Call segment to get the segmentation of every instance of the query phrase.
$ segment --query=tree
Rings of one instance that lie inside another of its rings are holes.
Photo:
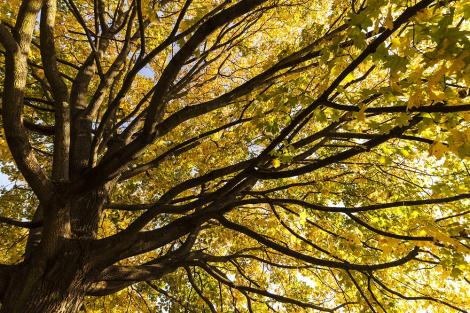
[[[470,5],[464,1],[241,0],[237,1],[95,0],[27,0],[1,2],[0,46],[2,53],[2,170],[12,183],[1,190],[2,263],[0,267],[0,312],[100,312],[111,305],[109,294],[120,311],[131,305],[138,311],[199,312],[325,311],[330,312],[409,312],[428,307],[441,312],[466,311],[468,287],[468,221],[470,190],[470,93]]]

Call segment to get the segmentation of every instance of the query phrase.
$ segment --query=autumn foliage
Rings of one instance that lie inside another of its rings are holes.
[[[0,79],[2,83],[0,150],[0,313],[67,312],[466,312],[469,308],[469,284],[470,142],[470,5],[469,1],[407,0],[176,0],[0,0]]]

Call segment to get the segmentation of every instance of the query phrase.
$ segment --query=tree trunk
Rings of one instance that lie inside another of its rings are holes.
[[[91,249],[84,238],[96,238],[100,213],[104,202],[107,197],[107,187],[110,183],[104,187],[66,201],[56,200],[55,205],[50,204],[53,209],[49,214],[54,214],[47,219],[39,209],[36,218],[50,220],[57,219],[55,223],[45,224],[40,228],[31,230],[25,255],[25,261],[18,265],[8,282],[3,282],[3,286],[6,286],[1,304],[0,313],[77,313],[84,299],[87,287],[91,284],[89,278],[96,269],[90,262],[91,254]],[[71,215],[73,230],[63,231],[56,226],[66,223],[69,217],[58,215],[61,209]]]
[[[26,263],[20,265],[15,273],[10,280],[2,304],[1,313],[73,313],[78,311],[83,301],[85,295],[86,281],[85,282],[86,269],[83,263],[83,257],[78,247],[73,248],[69,244],[67,249],[62,249],[61,253],[56,258],[49,260],[45,260],[40,257],[33,257]]]

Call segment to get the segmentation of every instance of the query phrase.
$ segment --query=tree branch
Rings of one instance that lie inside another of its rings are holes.
[[[18,49],[14,51],[7,50],[5,58],[5,75],[3,95],[3,124],[7,142],[16,164],[30,186],[41,201],[47,203],[53,193],[54,188],[34,155],[27,133],[22,123],[23,115],[23,101],[27,75],[27,58],[30,48],[36,17],[42,5],[42,1],[36,0],[30,1],[23,1],[19,11],[17,22],[15,26],[15,39],[18,44]]]
[[[340,262],[316,258],[311,256],[300,253],[278,244],[255,232],[250,229],[238,224],[231,222],[223,217],[217,217],[218,220],[223,226],[243,234],[258,241],[258,242],[283,254],[308,263],[314,265],[323,266],[331,268],[336,268],[348,270],[371,271],[393,267],[399,266],[412,260],[417,256],[419,249],[416,247],[405,256],[394,261],[380,264],[373,264],[369,265],[363,264],[355,264],[344,262]]]
[[[23,221],[19,221],[11,218],[0,216],[0,223],[23,228],[29,228],[29,229],[41,227],[42,225],[42,221],[38,222]]]

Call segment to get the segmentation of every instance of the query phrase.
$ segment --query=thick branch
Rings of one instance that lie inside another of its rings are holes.
[[[15,26],[15,39],[17,42],[17,49],[13,51],[6,50],[5,63],[5,75],[3,95],[3,123],[6,137],[10,150],[19,169],[33,190],[41,201],[48,202],[50,197],[53,193],[53,187],[36,158],[33,152],[27,133],[23,124],[23,101],[27,75],[27,58],[29,51],[37,14],[41,8],[42,1],[36,0],[31,1],[23,1],[19,13],[17,23]]]
[[[40,29],[40,48],[44,72],[51,87],[52,94],[55,101],[55,121],[54,144],[54,149],[52,175],[53,179],[59,181],[65,181],[69,179],[69,156],[70,134],[70,114],[68,89],[57,66],[57,59],[55,50],[54,35],[55,18],[57,5],[56,0],[46,0],[41,10]]]
[[[289,198],[260,198],[246,199],[231,203],[234,206],[240,206],[250,204],[259,204],[263,203],[272,204],[289,204],[298,205],[315,211],[332,212],[351,213],[371,211],[406,206],[414,206],[436,204],[447,203],[470,198],[470,194],[466,193],[444,198],[413,200],[408,200],[386,203],[352,207],[339,207],[325,206],[311,203],[301,200]]]

